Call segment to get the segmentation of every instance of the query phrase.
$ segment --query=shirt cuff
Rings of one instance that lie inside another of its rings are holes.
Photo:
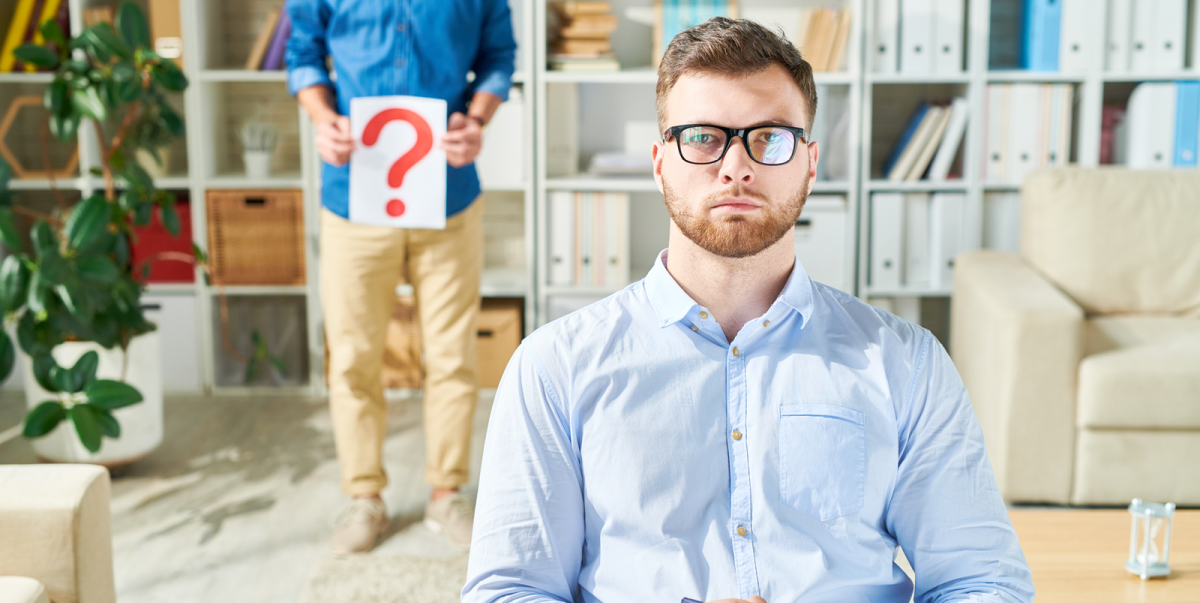
[[[507,101],[512,84],[511,73],[507,73],[502,70],[495,70],[481,77],[477,77],[474,83],[474,93],[483,92],[492,94],[498,97],[503,101]]]
[[[323,69],[313,66],[297,66],[299,67],[290,68],[287,75],[289,92],[294,96],[301,90],[316,85],[326,85],[332,87],[332,82],[327,72]]]

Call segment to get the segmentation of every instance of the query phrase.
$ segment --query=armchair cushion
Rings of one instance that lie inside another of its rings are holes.
[[[1200,172],[1193,170],[1159,171],[1069,168],[1043,171],[1030,175],[1022,189],[1021,253],[1026,260],[1090,314],[1170,314],[1200,317],[1200,244],[1196,244],[1200,223]]]
[[[1077,425],[1087,428],[1150,429],[1200,429],[1200,320],[1172,317],[1118,316],[1089,320],[1086,329],[1089,355],[1080,362]]]

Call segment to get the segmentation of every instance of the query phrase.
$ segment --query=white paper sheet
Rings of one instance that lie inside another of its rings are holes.
[[[350,162],[349,220],[356,223],[403,228],[443,229],[445,225],[446,203],[446,153],[438,146],[447,128],[447,104],[444,100],[405,96],[352,98],[350,110],[351,127],[356,143]]]

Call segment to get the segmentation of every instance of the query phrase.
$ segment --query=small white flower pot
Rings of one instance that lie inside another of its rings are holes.
[[[128,362],[124,381],[139,390],[143,397],[143,401],[112,412],[121,426],[121,436],[116,439],[104,437],[99,451],[93,454],[83,446],[73,424],[69,419],[62,422],[46,436],[30,440],[37,456],[50,461],[72,463],[92,463],[113,466],[131,463],[143,457],[160,445],[163,439],[163,394],[160,356],[162,352],[158,331],[153,331],[132,339],[128,349]],[[99,355],[97,378],[120,380],[124,353],[118,346],[110,351],[92,342],[67,342],[54,348],[52,354],[59,366],[72,367],[84,353],[95,350]],[[33,376],[31,359],[22,353],[27,408],[31,409],[46,400],[57,399],[58,395],[44,390]]]
[[[246,173],[247,177],[254,179],[264,179],[270,177],[270,166],[272,153],[267,151],[245,151],[243,155]]]

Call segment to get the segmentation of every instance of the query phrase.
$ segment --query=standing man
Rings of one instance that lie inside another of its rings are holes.
[[[469,547],[474,510],[458,489],[467,481],[472,422],[478,394],[475,340],[483,256],[481,187],[473,163],[481,145],[481,132],[510,90],[516,49],[507,0],[288,0],[286,9],[294,25],[286,53],[289,87],[316,126],[318,150],[323,160],[320,276],[329,360],[330,402],[343,489],[353,499],[339,517],[331,545],[335,553],[363,552],[373,549],[389,520],[379,494],[387,482],[382,457],[387,411],[381,379],[385,335],[399,279],[405,274],[414,287],[426,362],[424,413],[427,460],[424,479],[434,488],[424,521],[459,547]],[[447,222],[444,230],[416,230],[360,225],[348,221],[349,158],[355,146],[348,115],[352,97],[404,95],[444,99],[451,113],[441,146],[447,153]],[[335,85],[326,66],[330,57],[337,76]]]

